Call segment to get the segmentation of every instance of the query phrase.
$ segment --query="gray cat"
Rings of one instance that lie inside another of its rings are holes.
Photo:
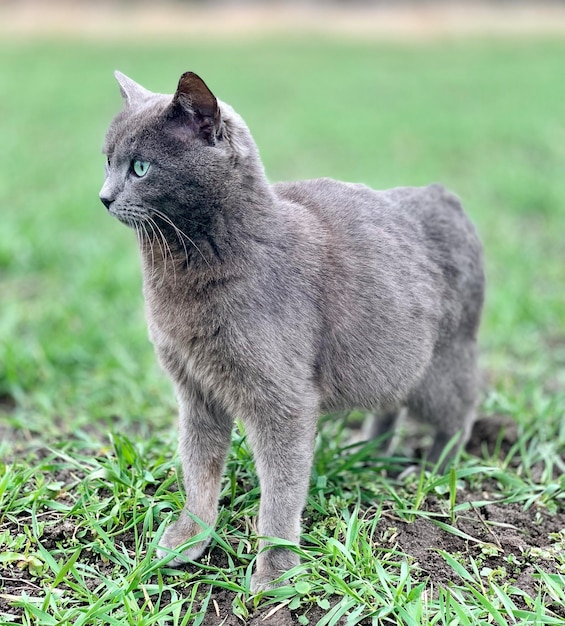
[[[269,185],[256,146],[244,121],[230,106],[218,101],[198,76],[184,73],[173,96],[152,93],[122,74],[116,73],[125,105],[108,130],[104,151],[108,158],[106,178],[99,197],[111,214],[137,231],[143,269],[144,291],[149,331],[161,364],[174,381],[179,406],[180,452],[187,496],[186,509],[161,537],[162,557],[201,531],[197,519],[214,526],[222,474],[234,417],[242,418],[255,459],[262,492],[258,526],[259,535],[299,542],[301,513],[307,497],[317,420],[321,413],[359,407],[376,410],[385,420],[373,432],[382,432],[402,405],[436,429],[428,460],[436,462],[452,437],[465,442],[474,418],[477,390],[477,333],[482,308],[484,284],[481,244],[456,198],[439,186],[375,191],[365,186],[324,179]],[[251,590],[271,589],[274,580],[299,561],[292,551],[261,542]],[[204,541],[184,551],[185,559],[199,559],[207,545]]]

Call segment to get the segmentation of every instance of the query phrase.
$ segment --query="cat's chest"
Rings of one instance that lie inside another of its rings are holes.
[[[180,350],[185,351],[193,344],[199,340],[206,340],[209,336],[213,335],[217,313],[216,308],[209,303],[195,301],[186,295],[179,296],[171,290],[150,288],[144,288],[146,318],[148,325],[149,337],[155,346],[169,348],[173,346]]]
[[[155,348],[161,364],[174,380],[199,379],[210,376],[210,369],[218,359],[218,355],[230,350],[225,344],[229,324],[222,313],[221,302],[210,299],[202,301],[188,297],[176,297],[169,291],[160,292],[152,289],[144,289],[146,315],[149,337]]]

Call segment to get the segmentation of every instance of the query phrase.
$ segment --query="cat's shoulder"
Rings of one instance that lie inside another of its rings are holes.
[[[366,185],[359,183],[352,183],[340,181],[330,178],[319,178],[287,182],[280,182],[273,185],[274,190],[278,197],[288,200],[300,202],[302,199],[316,197],[325,198],[333,196],[341,196],[345,194],[352,196],[359,194],[374,193],[375,191]]]

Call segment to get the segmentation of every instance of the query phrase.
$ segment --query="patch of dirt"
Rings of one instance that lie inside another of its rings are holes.
[[[16,400],[11,394],[7,393],[0,393],[0,413],[4,412],[8,413],[13,411],[16,407]]]
[[[416,517],[413,523],[402,522],[385,513],[377,525],[383,541],[413,558],[412,565],[420,570],[419,578],[443,586],[452,581],[461,583],[458,576],[441,555],[439,551],[444,551],[457,558],[459,554],[463,563],[471,555],[479,566],[499,571],[507,579],[513,580],[513,584],[531,597],[535,597],[539,589],[538,581],[534,576],[537,572],[536,567],[550,574],[558,573],[549,555],[557,549],[549,536],[565,530],[565,510],[554,514],[534,506],[526,510],[517,503],[493,503],[477,508],[472,506],[465,514],[458,514],[453,527],[472,538],[464,538],[441,529],[426,517]],[[428,498],[425,504],[425,511],[445,514],[447,503],[435,498]],[[471,502],[490,498],[487,492],[477,494],[466,492],[460,495],[461,501]],[[565,607],[552,606],[553,611],[565,618]],[[523,603],[520,598],[513,598],[517,604]]]
[[[221,589],[218,593],[213,593],[210,603],[208,612],[202,623],[203,626],[241,626],[245,623],[233,614],[231,609],[233,594]],[[258,611],[246,622],[247,626],[295,626],[299,623],[296,615],[284,605],[280,604],[278,605],[270,606],[262,610]],[[306,613],[310,624],[315,624],[326,614],[323,610],[316,606],[311,609]],[[335,624],[338,626],[344,626],[345,620],[341,619]]]

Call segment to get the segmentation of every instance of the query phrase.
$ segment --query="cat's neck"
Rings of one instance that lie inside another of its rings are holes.
[[[239,275],[243,267],[253,263],[253,253],[258,244],[270,242],[276,234],[277,199],[271,186],[261,171],[261,175],[244,175],[226,196],[206,199],[206,205],[189,213],[198,217],[177,218],[173,221],[155,212],[152,221],[145,224],[145,228],[137,231],[145,284],[154,285],[205,284]]]

